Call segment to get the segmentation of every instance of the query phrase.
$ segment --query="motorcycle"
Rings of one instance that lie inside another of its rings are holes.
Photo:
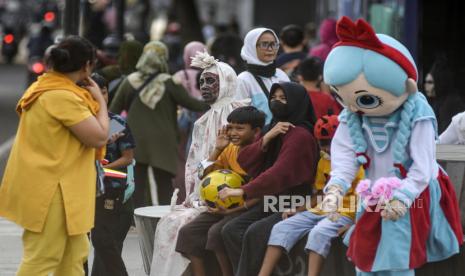
[[[2,44],[2,48],[1,52],[3,57],[6,62],[6,63],[11,64],[13,61],[15,57],[18,52],[18,45],[19,43],[17,38],[13,30],[7,27],[3,29]]]
[[[46,66],[44,58],[47,50],[50,46],[54,44],[53,31],[52,27],[48,23],[43,23],[41,27],[39,32],[31,35],[29,41],[27,45],[28,52],[28,76],[27,80],[29,85],[36,80],[38,76],[39,76],[46,71]]]
[[[44,61],[42,56],[34,56],[29,58],[28,63],[28,69],[27,86],[28,86],[37,80],[38,77],[44,73],[46,69],[46,65]]]

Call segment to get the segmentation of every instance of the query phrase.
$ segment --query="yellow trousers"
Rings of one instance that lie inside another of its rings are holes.
[[[86,234],[69,236],[67,232],[65,213],[62,195],[60,187],[58,187],[50,206],[42,233],[38,233],[25,230],[22,237],[23,243],[23,258],[16,276],[47,276],[50,274],[57,276],[80,276],[84,275],[83,265],[87,258],[89,251],[89,241]]]

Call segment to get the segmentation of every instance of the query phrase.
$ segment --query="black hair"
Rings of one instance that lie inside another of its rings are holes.
[[[253,129],[258,127],[259,128],[263,128],[263,127],[265,123],[265,115],[263,112],[252,106],[244,106],[246,107],[241,107],[237,108],[230,113],[227,118],[228,123],[246,124],[250,125]]]
[[[214,40],[211,46],[211,55],[220,60],[231,65],[237,74],[245,70],[245,63],[242,59],[240,54],[243,43],[242,39],[238,35],[232,34],[219,34]]]
[[[108,88],[109,83],[108,80],[101,75],[97,73],[93,73],[91,76],[91,77],[96,83],[99,87],[101,89]]]
[[[321,59],[317,57],[310,57],[303,60],[302,60],[297,68],[297,75],[301,75],[304,80],[307,81],[317,81],[322,74],[323,72],[323,63]]]
[[[291,24],[293,25],[288,25],[283,28],[280,33],[280,37],[283,43],[284,44],[288,46],[293,48],[298,46],[301,45],[303,46],[304,36],[304,30],[300,26]]]
[[[454,88],[454,75],[449,64],[447,56],[443,53],[439,53],[436,57],[434,64],[429,72],[433,78],[434,84],[434,89],[436,93],[436,98],[445,98],[448,94],[452,94],[456,92]]]
[[[69,36],[63,40],[50,51],[50,55],[46,63],[51,65],[55,71],[62,73],[68,73],[80,70],[82,68],[89,62],[94,63],[96,56],[96,52],[95,48],[89,41],[84,38],[77,36]]]
[[[332,141],[332,139],[318,139],[318,141],[321,147],[322,146],[330,146]]]

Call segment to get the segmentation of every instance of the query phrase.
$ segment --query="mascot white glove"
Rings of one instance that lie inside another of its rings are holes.
[[[381,217],[386,220],[390,220],[395,221],[406,214],[408,210],[408,209],[405,204],[398,200],[394,199],[387,204],[383,206],[383,210],[381,212]]]
[[[338,212],[338,208],[342,199],[343,193],[342,188],[336,185],[331,185],[328,189],[322,202],[321,207],[322,211],[326,213],[327,213],[328,220],[329,219],[334,222],[338,220],[341,216]]]

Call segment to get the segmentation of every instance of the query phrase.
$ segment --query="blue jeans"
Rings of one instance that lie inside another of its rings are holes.
[[[371,272],[367,272],[359,271],[357,268],[356,271],[356,276],[414,276],[416,271],[412,270],[392,271],[385,271]]]
[[[304,235],[308,234],[308,240],[305,248],[307,251],[311,250],[326,258],[329,253],[332,239],[338,236],[338,230],[345,225],[352,225],[353,221],[349,217],[342,216],[335,222],[330,221],[326,216],[312,213],[308,211],[303,211],[287,219],[280,222],[273,227],[268,245],[279,246],[284,248],[288,253],[292,248]]]

